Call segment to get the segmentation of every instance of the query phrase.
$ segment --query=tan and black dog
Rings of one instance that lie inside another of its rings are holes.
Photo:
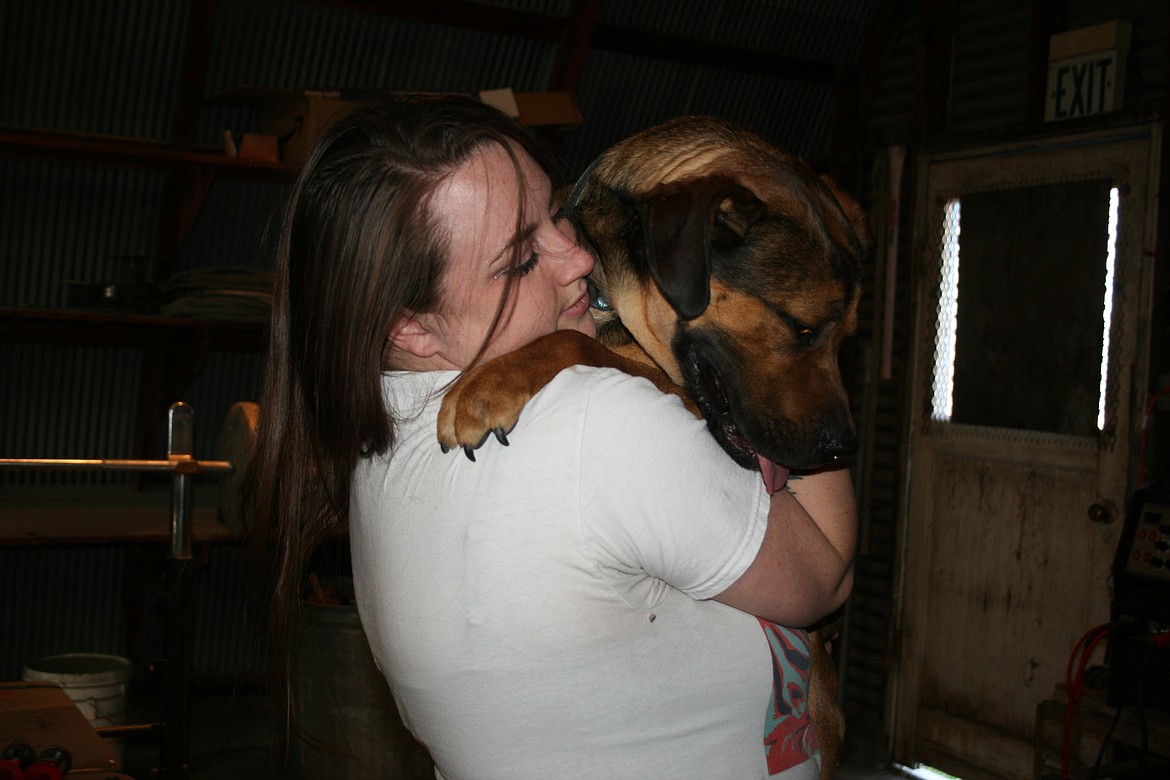
[[[610,366],[650,378],[663,390],[681,395],[693,411],[699,410],[722,447],[742,466],[760,470],[771,491],[782,485],[788,469],[813,470],[851,457],[857,446],[837,359],[839,344],[855,327],[862,257],[872,245],[861,207],[798,159],[736,124],[705,117],[684,117],[647,129],[612,147],[581,177],[566,204],[580,239],[597,260],[589,281],[596,291],[597,342],[575,332],[559,332],[466,372],[446,395],[439,419],[439,439],[444,448],[462,447],[469,457],[493,433],[504,443],[526,401],[565,367],[576,364]],[[836,672],[822,642],[815,638],[810,706],[822,753],[823,776],[828,778],[838,759],[845,724],[835,701]]]

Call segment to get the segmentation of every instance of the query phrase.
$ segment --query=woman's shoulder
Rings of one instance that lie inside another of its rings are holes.
[[[563,370],[525,402],[518,419],[521,426],[549,423],[563,435],[567,432],[564,426],[574,419],[596,425],[608,435],[613,435],[613,427],[670,425],[672,421],[695,420],[676,396],[663,393],[649,380],[609,368],[575,365]],[[438,411],[439,404],[448,389],[460,377],[457,371],[437,372],[388,372],[383,374],[383,392],[388,406],[399,420],[431,420]]]
[[[644,378],[625,373],[616,368],[575,365],[562,370],[541,392],[593,399],[600,401],[618,401],[626,403],[644,401],[656,401],[673,397],[663,393],[655,387],[653,383]]]
[[[624,426],[675,426],[681,422],[696,420],[677,396],[664,393],[646,378],[630,375],[617,369],[585,366],[573,366],[563,370],[532,399],[533,408],[558,409],[572,408],[578,415],[605,429]]]

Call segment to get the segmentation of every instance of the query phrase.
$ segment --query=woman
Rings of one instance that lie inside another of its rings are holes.
[[[842,604],[851,586],[855,516],[846,472],[814,474],[769,497],[758,475],[735,465],[677,399],[617,371],[577,367],[563,372],[528,405],[506,448],[485,452],[475,462],[439,451],[434,422],[442,392],[462,369],[562,328],[594,334],[584,284],[592,263],[559,210],[543,153],[522,128],[492,109],[466,99],[410,98],[363,107],[331,128],[308,159],[291,196],[281,232],[271,346],[259,446],[249,470],[257,522],[276,527],[283,613],[299,598],[304,558],[326,536],[348,526],[359,612],[376,661],[389,681],[405,723],[430,751],[441,778],[697,777],[817,777],[817,750],[804,707],[808,676],[808,637],[775,624],[806,625]]]

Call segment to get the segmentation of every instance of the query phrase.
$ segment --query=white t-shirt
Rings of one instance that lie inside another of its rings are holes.
[[[401,420],[393,455],[363,460],[354,475],[351,508],[351,541],[357,606],[376,661],[391,685],[405,724],[431,750],[440,779],[563,780],[567,778],[817,778],[820,757],[805,708],[809,666],[807,638],[710,599],[731,585],[751,564],[763,539],[769,501],[758,474],[737,466],[675,397],[662,394],[648,382],[608,369],[574,368],[561,372],[525,409],[505,448],[490,438],[472,463],[460,452],[442,453],[434,427],[441,393],[454,372],[387,374],[383,392]]]

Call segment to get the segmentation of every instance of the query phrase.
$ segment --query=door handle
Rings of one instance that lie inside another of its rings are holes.
[[[1111,500],[1104,500],[1091,504],[1088,510],[1088,516],[1090,520],[1095,523],[1106,524],[1112,523],[1116,516],[1117,512],[1117,506]]]

